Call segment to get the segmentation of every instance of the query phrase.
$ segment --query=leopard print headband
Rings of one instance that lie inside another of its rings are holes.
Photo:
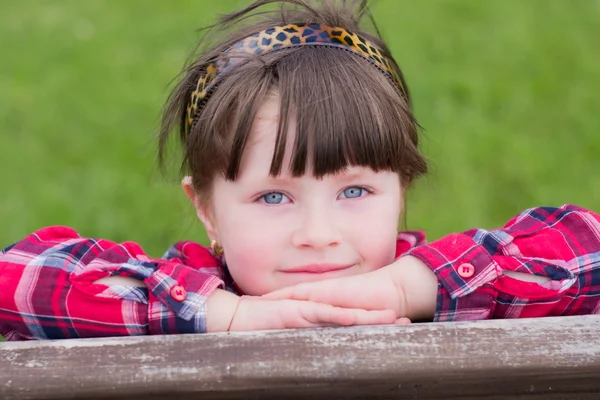
[[[185,129],[186,134],[191,131],[201,107],[205,103],[222,76],[232,68],[248,60],[248,55],[261,55],[282,49],[306,45],[336,47],[350,51],[366,59],[379,68],[392,82],[404,97],[408,98],[406,91],[398,74],[392,64],[373,43],[358,35],[341,28],[317,24],[290,24],[279,26],[275,26],[254,34],[238,42],[225,51],[216,61],[208,65],[201,75],[193,92],[186,112]]]

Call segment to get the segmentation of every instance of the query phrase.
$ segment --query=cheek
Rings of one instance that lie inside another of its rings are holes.
[[[227,217],[221,219],[219,235],[225,252],[225,256],[228,268],[234,280],[244,293],[250,295],[262,295],[275,289],[274,273],[278,267],[279,254],[283,246],[281,233],[276,230],[277,226],[270,226],[263,221],[249,208],[238,213],[229,213]]]
[[[397,231],[393,225],[383,230],[381,226],[375,227],[371,230],[372,234],[363,236],[363,239],[357,247],[364,264],[364,272],[372,271],[383,267],[392,263],[395,259],[397,235]]]
[[[263,255],[262,249],[255,248],[249,249],[245,252],[238,251],[239,249],[234,252],[226,252],[225,255],[228,268],[233,279],[245,295],[261,295],[269,292],[271,286],[269,279],[272,269],[267,265],[268,261]]]
[[[368,211],[363,213],[360,218],[353,221],[353,236],[352,241],[355,248],[361,256],[364,272],[375,270],[390,264],[394,261],[395,257],[398,228],[398,222],[400,211],[399,201],[397,202],[395,198],[390,198],[382,199],[368,208]]]

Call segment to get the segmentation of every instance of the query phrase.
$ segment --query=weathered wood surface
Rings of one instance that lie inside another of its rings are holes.
[[[225,334],[161,336],[10,343],[0,343],[0,399],[92,398],[103,399],[310,399],[314,398],[341,399],[531,399],[600,399],[600,315],[538,319],[484,321],[468,323],[417,324],[406,326],[335,328]]]

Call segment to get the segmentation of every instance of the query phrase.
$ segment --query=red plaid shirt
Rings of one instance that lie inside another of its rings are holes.
[[[161,259],[150,259],[136,243],[119,244],[104,240],[81,238],[72,228],[50,227],[38,231],[0,253],[0,332],[7,340],[42,339],[180,333],[201,333],[206,331],[206,300],[218,286],[236,293],[235,285],[217,258],[207,249],[193,242],[176,243]],[[397,254],[413,254],[433,270],[439,280],[435,321],[449,321],[494,318],[517,318],[598,313],[600,301],[600,216],[590,211],[569,205],[559,208],[536,208],[527,210],[510,221],[504,228],[491,231],[478,229],[448,236],[427,245],[420,232],[403,232],[398,235]],[[97,279],[117,275],[143,280],[147,287],[109,286],[94,283]],[[521,272],[551,278],[547,284],[525,282],[503,275],[503,271]]]

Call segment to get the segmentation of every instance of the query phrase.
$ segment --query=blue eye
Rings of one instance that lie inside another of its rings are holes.
[[[348,199],[361,197],[367,193],[368,193],[366,189],[359,187],[352,187],[345,189],[341,194],[341,198],[348,198]]]
[[[284,204],[290,202],[289,198],[283,194],[279,192],[272,192],[264,195],[259,198],[260,201],[261,199],[264,203],[273,205]]]

